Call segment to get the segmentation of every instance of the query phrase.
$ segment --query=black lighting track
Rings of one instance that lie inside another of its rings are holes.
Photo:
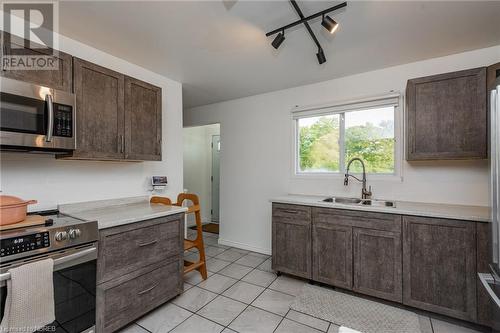
[[[337,23],[328,16],[325,19],[325,15],[329,13],[345,7],[347,6],[347,2],[344,2],[311,15],[306,17],[305,18],[300,8],[295,0],[290,0],[293,7],[297,13],[300,19],[287,25],[281,27],[266,33],[267,37],[280,33],[279,34],[272,43],[273,47],[278,48],[281,44],[285,38],[284,37],[285,30],[289,29],[300,24],[304,24],[308,32],[316,45],[318,49],[317,57],[320,64],[324,63],[326,60],[322,47],[311,28],[308,21],[319,17],[323,17],[322,25],[330,31],[330,33],[334,33],[338,25]]]

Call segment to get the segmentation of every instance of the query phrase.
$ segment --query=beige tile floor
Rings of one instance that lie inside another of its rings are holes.
[[[271,260],[269,256],[244,250],[218,245],[217,236],[206,232],[204,236],[209,276],[204,282],[198,272],[191,272],[185,279],[184,293],[141,318],[135,323],[123,329],[118,333],[178,333],[182,332],[191,333],[233,332],[246,333],[315,333],[324,332],[331,333],[338,332],[338,325],[290,309],[290,305],[307,282],[284,275],[278,276],[271,270]],[[477,333],[478,331],[444,321],[420,315],[422,333]],[[197,251],[186,252],[185,256],[192,260],[197,260]]]

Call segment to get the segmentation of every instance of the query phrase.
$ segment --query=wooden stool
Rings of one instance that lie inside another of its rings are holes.
[[[169,198],[163,197],[152,197],[150,200],[151,203],[161,203],[167,205],[182,206],[184,201],[187,200],[191,201],[193,205],[188,207],[186,214],[194,213],[195,215],[197,236],[194,240],[184,239],[184,251],[194,248],[197,248],[199,252],[199,260],[195,263],[184,259],[184,275],[194,270],[198,270],[204,280],[207,279],[207,272],[203,239],[203,234],[199,200],[197,195],[193,194],[182,193],[177,196],[177,201],[174,205]]]

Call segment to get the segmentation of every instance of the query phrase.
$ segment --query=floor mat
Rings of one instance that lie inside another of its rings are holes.
[[[340,326],[345,326],[364,333],[421,333],[419,319],[415,313],[402,309],[327,289],[322,287],[306,285],[291,307],[294,310],[325,320],[330,321]]]
[[[202,226],[202,230],[205,232],[213,233],[215,234],[219,234],[219,224],[215,223],[210,223],[206,224],[203,224]],[[196,230],[196,226],[193,226],[189,228],[195,230]]]

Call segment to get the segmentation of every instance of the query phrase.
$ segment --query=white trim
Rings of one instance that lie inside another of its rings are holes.
[[[296,119],[300,118],[347,112],[353,110],[363,110],[376,108],[386,106],[399,106],[399,103],[401,95],[399,92],[392,92],[389,94],[375,96],[335,102],[314,106],[298,107],[298,106],[292,109],[293,118]]]
[[[218,244],[233,247],[263,254],[270,255],[272,254],[272,250],[267,248],[263,248],[257,247],[243,243],[227,240],[223,239],[219,237],[218,242]]]

